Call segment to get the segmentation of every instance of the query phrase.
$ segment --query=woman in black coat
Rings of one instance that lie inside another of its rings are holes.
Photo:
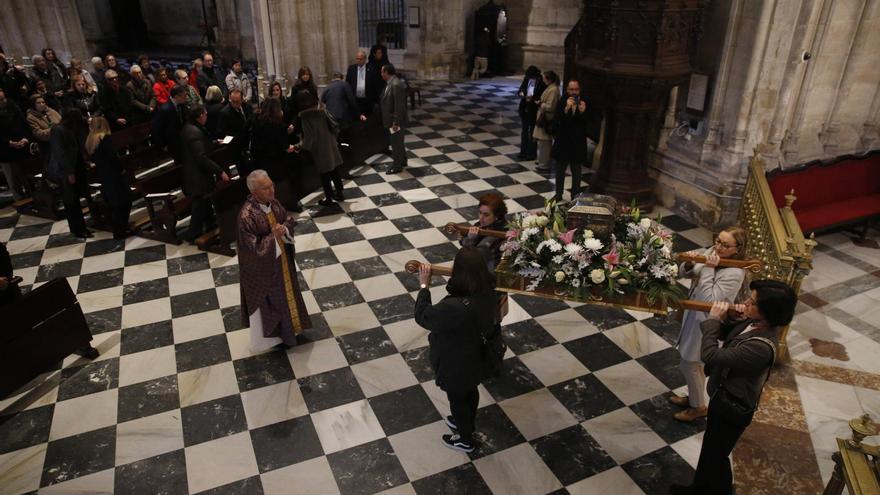
[[[534,160],[537,156],[537,145],[532,136],[534,129],[537,113],[538,106],[537,102],[545,89],[545,85],[540,71],[536,66],[533,65],[528,67],[526,71],[518,93],[520,100],[518,111],[521,121],[522,130],[521,139],[521,148],[518,158],[522,160]]]
[[[109,208],[110,221],[114,239],[125,239],[129,234],[128,224],[131,207],[130,181],[109,138],[111,133],[109,123],[105,117],[93,117],[90,123],[90,132],[86,140],[85,148],[87,153],[95,164],[101,187],[101,192]]]
[[[49,154],[45,168],[45,174],[47,178],[61,185],[62,189],[62,197],[70,232],[78,238],[93,237],[92,232],[87,229],[81,207],[80,198],[85,198],[90,201],[88,190],[86,167],[83,150],[87,130],[85,120],[81,111],[76,108],[68,108],[63,111],[61,124],[53,127],[49,139]]]
[[[477,249],[472,247],[463,247],[456,255],[447,289],[449,295],[432,307],[429,286],[431,274],[430,265],[423,264],[419,273],[421,286],[415,306],[415,319],[418,324],[429,331],[429,354],[437,385],[447,393],[451,414],[445,421],[455,434],[442,436],[443,445],[464,452],[472,452],[475,448],[473,438],[475,420],[479,399],[478,386],[482,377],[482,337],[491,333],[495,324],[496,300],[493,290],[493,277],[486,268],[483,257]]]
[[[66,93],[64,103],[64,108],[76,108],[84,115],[88,117],[95,113],[99,112],[100,108],[97,96],[97,93],[91,92],[82,76],[74,76],[71,80],[71,89]]]
[[[309,91],[316,100],[319,98],[317,88],[312,71],[309,67],[304,66],[299,69],[297,79],[291,89],[289,97],[287,101],[287,106],[283,111],[292,118],[298,115],[305,108],[299,108],[296,96],[300,91]]]

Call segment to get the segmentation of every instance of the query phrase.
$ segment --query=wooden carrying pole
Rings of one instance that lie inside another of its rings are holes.
[[[681,300],[678,305],[680,308],[693,311],[708,312],[711,308],[712,304],[713,303],[693,300]],[[436,265],[430,265],[432,275],[445,276],[451,276],[452,272],[451,267]],[[405,271],[414,274],[418,273],[422,263],[416,260],[410,260],[405,265]],[[536,293],[535,295],[539,297],[542,295]]]

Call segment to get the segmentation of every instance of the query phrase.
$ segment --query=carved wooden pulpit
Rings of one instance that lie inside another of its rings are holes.
[[[653,184],[647,173],[648,145],[655,141],[670,87],[685,82],[692,70],[690,60],[701,34],[704,0],[584,0],[583,15],[566,39],[565,54],[565,79],[578,78],[595,121],[605,120],[604,145],[599,168],[590,185],[590,191],[612,196],[628,206],[633,200],[644,211],[649,211],[653,203]],[[590,137],[598,140],[595,130]]]

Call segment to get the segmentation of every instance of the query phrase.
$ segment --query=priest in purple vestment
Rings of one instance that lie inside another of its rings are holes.
[[[312,326],[298,285],[294,261],[293,234],[295,220],[274,197],[274,184],[265,170],[255,170],[247,176],[246,181],[250,194],[239,213],[237,247],[240,273],[241,304],[243,324],[251,328],[251,350],[258,351],[280,344],[288,347],[296,344],[296,335]]]

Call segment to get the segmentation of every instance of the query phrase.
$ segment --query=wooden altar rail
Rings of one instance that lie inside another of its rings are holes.
[[[708,312],[711,308],[712,304],[707,302],[692,300],[682,300],[672,306],[693,311]],[[451,276],[453,268],[444,266],[430,264],[431,275],[446,276]],[[515,293],[525,293],[539,297],[547,297],[560,299],[563,298],[548,293],[519,291],[513,290],[506,288],[499,288],[498,290]],[[410,260],[405,265],[406,272],[415,274],[419,272],[422,263],[416,260]],[[644,311],[650,311],[655,308],[640,308]],[[639,309],[637,306],[630,309]]]
[[[812,270],[812,251],[816,244],[813,239],[804,237],[791,206],[797,198],[792,194],[786,196],[786,205],[781,208],[777,207],[766,179],[764,161],[757,149],[749,164],[748,175],[738,216],[738,224],[747,230],[749,239],[746,251],[746,257],[760,261],[763,269],[752,275],[753,279],[761,278],[782,281],[799,293],[803,278]],[[780,335],[776,362],[786,362],[789,358],[786,339],[789,327],[785,326]]]
[[[761,261],[756,259],[738,260],[740,259],[721,258],[718,266],[725,267],[735,267],[745,269],[755,273],[760,273],[763,267]],[[462,235],[467,235],[468,231],[472,226],[468,224],[458,224],[451,222],[444,227],[445,232],[452,234],[457,232]],[[705,263],[707,257],[688,253],[677,253],[676,256],[679,262]],[[484,229],[480,228],[477,234],[485,237],[506,238],[506,232],[490,229]]]

